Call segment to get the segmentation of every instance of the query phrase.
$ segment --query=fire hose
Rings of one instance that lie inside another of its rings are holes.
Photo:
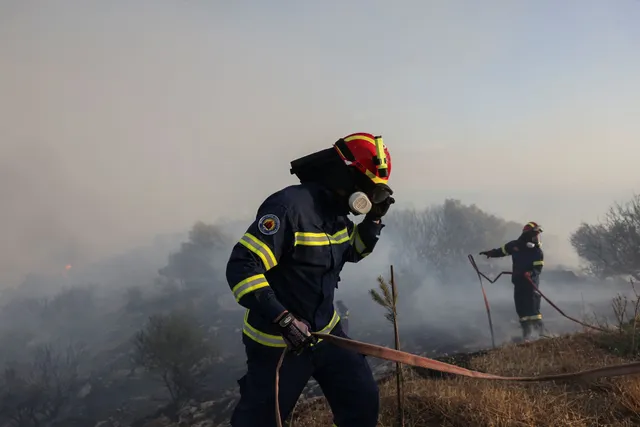
[[[495,339],[491,316],[491,312],[489,302],[483,285],[482,278],[481,274],[478,268],[472,255],[469,254],[468,257],[470,262],[477,273],[480,284],[487,313],[488,317],[492,343],[492,346],[495,350],[496,346],[495,343]]]
[[[603,328],[588,324],[568,315],[555,304],[541,292],[528,275],[524,275],[529,283],[538,294],[561,315],[569,320],[588,328],[602,332],[607,332],[607,330]],[[493,279],[491,279],[479,270],[472,255],[468,255],[469,260],[479,277],[481,277],[494,284],[502,275],[512,275],[513,273],[509,271],[502,271]],[[490,319],[490,310],[487,298],[483,286],[482,290],[488,314]],[[489,319],[492,337],[493,340],[493,329],[490,321]],[[481,286],[482,286],[482,281],[480,278]]]
[[[336,336],[324,333],[311,333],[316,337],[335,345],[361,354],[416,367],[424,368],[446,373],[479,379],[521,382],[540,382],[570,380],[592,380],[604,377],[613,377],[640,374],[640,362],[614,365],[570,373],[536,376],[508,377],[475,371],[421,356],[381,346]],[[279,405],[279,375],[281,366],[288,351],[286,347],[277,364],[275,376],[275,403],[276,423],[278,427],[282,427],[282,423]]]
[[[640,374],[640,362],[614,365],[570,373],[525,377],[508,377],[475,371],[421,356],[385,347],[323,333],[315,333],[311,334],[332,344],[361,354],[411,366],[429,369],[441,372],[473,378],[489,380],[523,382],[540,382],[570,380],[592,380],[604,377],[613,377]],[[472,255],[468,255],[469,261],[478,275],[487,312],[491,331],[493,348],[495,343],[489,303],[482,282],[482,277],[493,284],[503,275],[513,275],[510,271],[500,272],[493,280],[480,271]],[[276,366],[275,379],[275,410],[277,427],[282,427],[281,415],[279,405],[279,385],[280,369],[289,349],[285,348]],[[605,329],[585,323],[568,315],[544,295],[533,282],[530,277],[525,276],[536,292],[560,314],[566,318],[585,327],[604,332],[608,331]]]

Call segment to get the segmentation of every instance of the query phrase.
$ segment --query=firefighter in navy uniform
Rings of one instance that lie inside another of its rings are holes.
[[[233,249],[227,267],[227,280],[238,303],[246,308],[242,337],[247,357],[247,372],[239,381],[241,398],[231,418],[231,427],[275,427],[275,368],[284,348],[289,347],[280,372],[279,405],[283,422],[287,418],[310,377],[315,378],[328,401],[337,427],[376,427],[379,407],[378,388],[365,357],[322,341],[311,335],[310,331],[321,332],[347,338],[333,304],[340,273],[346,262],[359,262],[374,250],[383,226],[381,219],[394,201],[391,190],[387,184],[391,169],[391,157],[381,138],[365,133],[356,133],[340,139],[332,147],[291,162],[291,172],[299,178],[300,184],[287,187],[269,196],[258,209],[256,219]],[[365,216],[357,226],[346,216],[350,213]]]
[[[529,222],[523,228],[522,233],[518,239],[507,243],[500,248],[479,253],[490,258],[512,256],[512,282],[514,286],[514,300],[517,314],[518,314],[523,334],[523,339],[528,340],[531,336],[532,329],[541,334],[544,330],[540,308],[541,297],[531,284],[532,282],[538,288],[540,275],[544,264],[544,257],[541,247],[540,234],[543,230],[536,222]]]

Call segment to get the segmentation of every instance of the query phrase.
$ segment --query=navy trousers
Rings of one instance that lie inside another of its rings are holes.
[[[542,334],[544,330],[544,326],[540,310],[541,297],[539,293],[535,291],[531,283],[526,277],[518,275],[514,275],[512,279],[514,286],[514,300],[517,314],[518,314],[522,330],[523,338],[526,339],[530,338],[532,330],[536,330],[538,334]],[[539,284],[534,282],[537,288]]]
[[[519,318],[528,318],[528,317],[540,315],[540,310],[541,296],[535,290],[527,278],[523,276],[514,276],[512,282],[514,285],[514,299],[516,311]],[[537,282],[535,286],[539,286]]]
[[[303,389],[311,377],[317,381],[331,408],[336,427],[376,427],[378,418],[379,406],[379,391],[371,370],[364,356],[323,341],[297,356],[289,353],[285,357],[280,371],[279,404],[283,424],[293,409]],[[231,427],[275,427],[275,367],[284,349],[264,346],[243,335],[247,358],[247,372],[239,381],[241,398],[233,413],[231,420]],[[339,323],[331,334],[347,338]]]

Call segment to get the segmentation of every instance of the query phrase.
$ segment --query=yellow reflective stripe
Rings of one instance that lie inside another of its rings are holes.
[[[265,244],[249,233],[245,233],[243,237],[240,239],[239,243],[246,247],[249,250],[259,256],[262,261],[266,271],[268,271],[277,265],[277,262],[273,253],[269,247]]]
[[[366,170],[366,176],[370,178],[374,183],[379,184],[385,184],[389,181],[386,179],[384,179],[377,176],[368,170]]]
[[[257,290],[269,286],[268,282],[263,274],[258,274],[243,280],[233,287],[232,291],[237,301],[238,301],[246,294]]]
[[[329,236],[325,233],[299,232],[295,232],[294,237],[294,246],[302,245],[307,246],[325,246],[330,244]]]
[[[533,228],[537,225],[533,222],[530,222],[526,225],[529,226],[532,228]]]
[[[336,326],[340,319],[340,317],[337,312],[337,311],[334,310],[333,316],[328,325],[318,332],[323,333],[330,333],[332,329]],[[319,343],[323,340],[322,339],[318,339],[317,343]]]
[[[502,245],[501,249],[504,255],[508,255],[508,253],[506,249],[506,244],[504,245]]]
[[[331,239],[332,244],[341,244],[349,241],[350,239],[349,232],[348,234],[348,230],[345,226],[345,228],[334,234],[330,236],[330,241]]]
[[[341,244],[349,241],[349,236],[347,228],[345,228],[332,235],[320,232],[294,232],[294,246],[300,245],[309,246],[323,246],[333,244]]]
[[[285,347],[286,345],[281,335],[273,335],[262,332],[250,325],[248,321],[249,310],[247,310],[245,314],[243,328],[243,332],[246,336],[263,345],[273,347]],[[334,310],[333,316],[328,325],[318,332],[323,333],[330,333],[340,320],[338,313]],[[318,343],[322,341],[322,339],[318,339]]]
[[[527,316],[520,317],[520,321],[522,322],[532,320],[540,320],[542,319],[542,315],[540,314],[537,315]]]
[[[248,321],[249,310],[247,310],[245,314],[243,328],[243,334],[257,342],[263,345],[271,347],[278,347],[282,348],[286,346],[282,337],[282,336],[271,335],[259,331],[250,325]]]
[[[542,266],[544,265],[544,261],[542,260],[538,261],[534,261],[533,263],[533,266]]]
[[[358,232],[357,227],[357,226],[354,227],[354,231],[352,234],[350,238],[351,244],[355,249],[357,253],[364,257],[364,256],[369,255],[364,253],[364,252],[367,248],[363,241],[361,239]]]
[[[375,145],[375,140],[367,136],[360,134],[355,134],[355,135],[345,138],[344,140],[347,142],[354,140],[363,140]]]

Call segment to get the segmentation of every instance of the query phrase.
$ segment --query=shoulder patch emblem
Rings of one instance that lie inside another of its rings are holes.
[[[258,228],[261,233],[265,235],[271,235],[276,234],[280,227],[280,219],[276,215],[272,214],[267,214],[263,216],[258,220]]]

